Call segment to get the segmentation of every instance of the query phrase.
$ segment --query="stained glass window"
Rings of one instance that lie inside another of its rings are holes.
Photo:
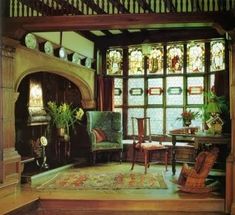
[[[204,72],[205,66],[205,44],[203,43],[192,43],[187,45],[187,72],[190,73],[197,73]]]
[[[166,131],[168,132],[173,129],[182,127],[182,121],[176,119],[179,117],[183,111],[183,108],[166,108]]]
[[[163,108],[147,108],[147,117],[150,117],[151,130],[151,134],[162,134],[163,132],[163,124],[164,126],[163,119]]]
[[[210,78],[210,90],[213,91],[214,91],[215,83],[215,74],[213,74],[209,76]]]
[[[195,87],[193,86],[200,87],[203,89],[204,89],[204,78],[202,77],[188,77],[187,80],[187,88],[190,89],[190,87]],[[186,103],[191,104],[203,104],[204,100],[203,99],[203,93],[199,94],[193,94],[189,93],[189,92],[188,90],[187,96],[187,100],[188,102]]]
[[[170,45],[168,46],[167,47],[167,73],[183,73],[183,45]]]
[[[151,95],[151,91],[149,92],[148,93],[148,104],[162,104],[163,102],[163,93],[162,91],[160,95]],[[155,78],[153,79],[148,79],[148,92],[151,88],[158,87],[163,90],[163,79],[161,78]]]
[[[148,59],[147,70],[147,74],[162,74],[163,72],[163,46],[153,46],[150,52]]]
[[[110,75],[122,75],[123,73],[123,53],[122,49],[109,49],[111,50],[107,50],[107,56],[106,54],[107,62],[107,74]]]
[[[142,78],[129,78],[128,81],[128,105],[144,105],[144,79]],[[139,90],[140,92],[142,88],[142,93],[139,93]],[[138,93],[135,93],[136,92]]]
[[[210,51],[211,55],[210,63],[211,63],[210,67],[210,71],[215,71],[224,70],[225,68],[225,45],[223,41],[214,41],[210,43],[211,47]]]
[[[115,106],[122,105],[123,103],[123,79],[119,78],[115,78],[114,81],[114,104]]]
[[[171,89],[183,89],[183,77],[179,76],[181,77],[175,76],[177,77],[166,77],[166,84],[167,90],[166,99],[167,105],[182,105],[183,103],[183,95],[182,91],[178,91],[182,93],[171,93]]]
[[[129,51],[129,75],[140,75],[144,74],[144,56],[141,49],[139,48],[130,48]]]
[[[138,117],[136,118],[140,117],[138,118],[144,117],[144,108],[128,108],[128,112],[127,127],[127,133],[128,135],[132,135],[133,134],[132,125],[132,117]],[[137,134],[137,127],[138,126],[134,125],[134,134]]]

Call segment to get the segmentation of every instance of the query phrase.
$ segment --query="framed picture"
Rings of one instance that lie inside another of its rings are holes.
[[[208,126],[210,129],[213,125],[218,124],[222,126],[224,123],[222,119],[218,116],[214,116],[216,117],[210,117],[210,119],[206,121],[207,126]]]

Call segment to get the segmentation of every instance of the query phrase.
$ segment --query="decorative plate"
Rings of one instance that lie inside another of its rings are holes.
[[[49,55],[54,55],[54,53],[53,46],[51,42],[47,41],[46,43],[45,41],[44,48],[44,52]]]
[[[35,36],[33,34],[29,33],[25,36],[25,43],[26,47],[33,49],[36,49],[37,45],[37,40]]]
[[[79,54],[75,52],[72,56],[72,61],[73,63],[80,64],[81,62],[81,60]]]
[[[65,47],[61,47],[59,50],[59,57],[63,59],[67,60],[67,54],[65,49],[63,48]]]
[[[91,68],[91,62],[92,64],[91,59],[92,58],[87,57],[85,61],[85,66],[89,68]]]
[[[41,136],[40,138],[40,142],[42,146],[47,146],[48,142],[46,137],[45,136]]]

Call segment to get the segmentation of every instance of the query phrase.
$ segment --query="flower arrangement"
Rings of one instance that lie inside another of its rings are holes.
[[[84,113],[84,112],[82,108],[72,108],[71,105],[67,104],[68,103],[63,103],[59,105],[58,105],[54,102],[50,101],[47,104],[48,106],[47,110],[52,119],[52,123],[57,127],[55,128],[66,128],[68,134],[69,132],[69,127],[73,127],[76,122],[80,123],[83,117]]]
[[[199,117],[199,112],[194,112],[190,110],[188,111],[186,110],[182,112],[180,117],[177,118],[177,120],[183,120],[184,126],[189,126],[191,123],[191,121]]]
[[[190,121],[195,119],[199,117],[199,113],[198,112],[194,112],[190,110],[188,111],[186,110],[182,112],[181,115],[181,119],[186,121]]]

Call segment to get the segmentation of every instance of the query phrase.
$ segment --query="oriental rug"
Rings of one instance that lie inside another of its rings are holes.
[[[73,190],[108,190],[113,189],[111,190],[124,189],[167,189],[167,185],[166,185],[164,177],[163,172],[147,173],[147,174],[136,172],[125,172],[115,173],[111,172],[95,173],[79,171],[75,170],[77,171],[72,171],[59,173],[55,175],[51,178],[42,184],[37,187],[37,189],[42,190],[46,189],[49,190],[51,189],[56,190],[60,189]]]

